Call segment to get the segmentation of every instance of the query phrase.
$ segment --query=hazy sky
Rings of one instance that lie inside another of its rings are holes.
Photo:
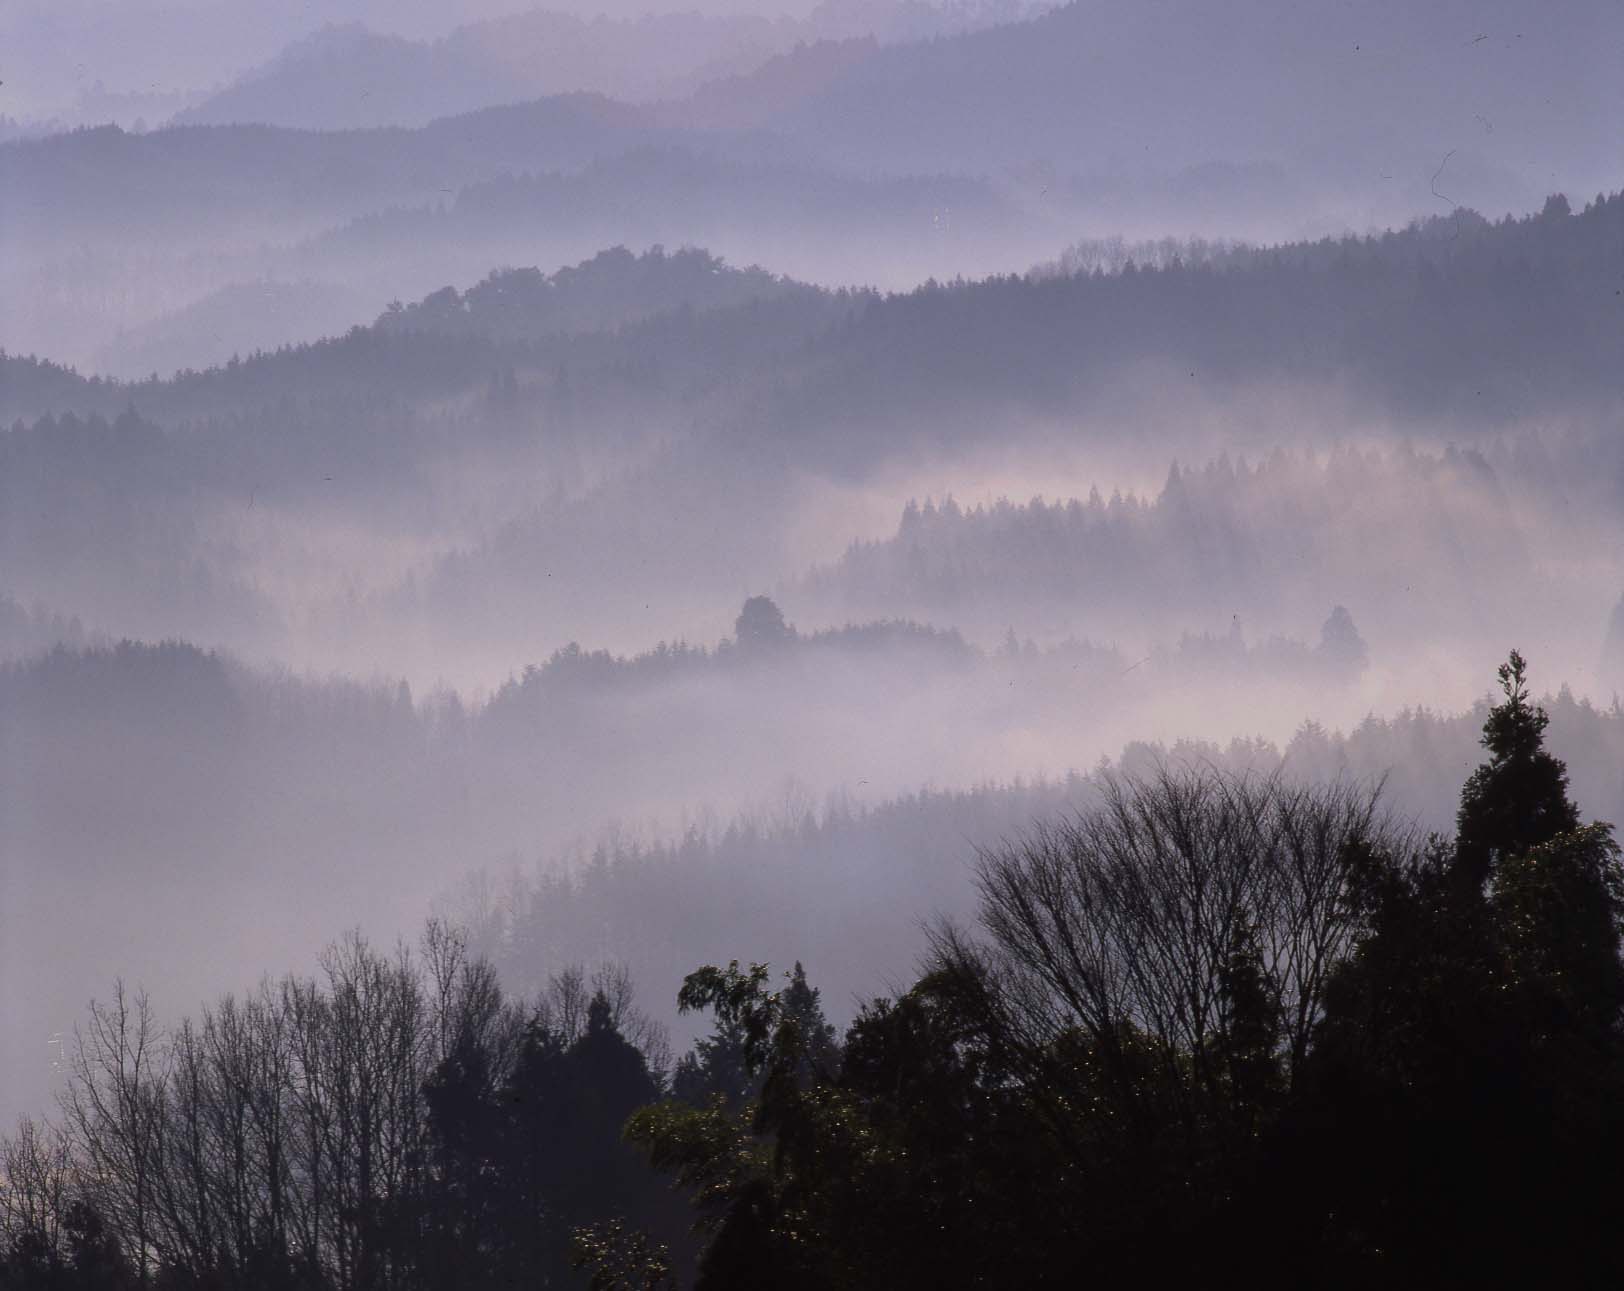
[[[283,46],[328,24],[360,22],[375,30],[417,39],[436,38],[465,23],[540,9],[588,16],[633,17],[646,13],[690,12],[804,17],[814,6],[806,0],[549,0],[544,4],[527,4],[520,0],[173,0],[5,0],[0,15],[0,115],[27,118],[67,111],[100,81],[108,91],[154,93],[208,89],[225,84],[244,71],[274,56]]]

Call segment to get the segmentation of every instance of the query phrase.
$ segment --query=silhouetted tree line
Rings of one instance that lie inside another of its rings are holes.
[[[901,972],[923,948],[915,919],[921,911],[968,917],[974,908],[959,856],[967,846],[988,846],[1020,832],[1028,821],[1094,809],[1099,777],[1081,774],[919,790],[873,802],[840,795],[823,801],[802,792],[733,816],[701,817],[675,838],[647,840],[628,830],[609,832],[573,851],[550,850],[531,868],[493,866],[471,875],[451,899],[474,947],[492,958],[505,980],[530,988],[572,960],[591,958],[600,944],[614,945],[639,982],[673,981],[689,969],[694,947],[724,945],[747,959],[770,960],[778,946],[793,945],[818,971],[831,1000],[843,1001],[865,994],[874,972]],[[1489,712],[1486,702],[1455,714],[1420,708],[1366,720],[1343,732],[1308,721],[1283,745],[1260,739],[1127,744],[1109,769],[1142,779],[1162,767],[1216,767],[1225,774],[1283,779],[1298,784],[1384,781],[1384,801],[1399,815],[1441,830],[1452,824],[1462,782],[1478,759],[1477,736]],[[1624,715],[1615,707],[1599,708],[1563,689],[1543,701],[1551,716],[1550,739],[1572,766],[1573,797],[1601,819],[1624,815]]]
[[[1538,414],[1555,391],[1585,402],[1616,388],[1614,362],[1624,328],[1612,287],[1624,267],[1624,194],[1606,194],[1573,211],[1562,197],[1527,218],[1471,226],[1456,239],[1446,222],[1428,221],[1378,239],[1256,252],[1228,268],[1212,263],[1042,279],[1014,276],[925,287],[874,302],[817,347],[824,374],[810,378],[784,413],[804,425],[863,419],[914,425],[928,415],[934,437],[972,439],[984,430],[987,406],[1042,415],[1085,408],[1102,379],[1135,362],[1165,362],[1167,375],[1194,379],[1205,394],[1273,377],[1335,382],[1373,413],[1446,420],[1472,433]],[[878,446],[866,441],[838,445],[853,454]]]
[[[67,616],[38,601],[26,606],[13,596],[0,592],[0,663],[46,653],[59,645],[75,651],[90,647],[107,648],[113,643],[102,634],[87,629],[77,615]]]
[[[1562,221],[1574,212],[1566,195],[1550,195],[1537,217],[1489,219],[1471,208],[1459,205],[1450,214],[1414,219],[1405,228],[1374,234],[1348,235],[1262,247],[1235,240],[1169,237],[1131,242],[1119,236],[1084,239],[1065,249],[1057,259],[1033,268],[1033,278],[1109,275],[1124,273],[1131,264],[1139,270],[1205,266],[1227,269],[1287,264],[1325,269],[1350,265],[1376,268],[1385,264],[1442,269],[1472,249],[1486,245],[1523,256],[1537,267],[1549,259],[1583,260],[1585,239]],[[1591,207],[1604,207],[1610,198],[1599,193]]]
[[[701,1287],[1073,1286],[1081,1277],[1228,1280],[1272,1261],[1320,1285],[1432,1285],[1546,1276],[1561,1267],[1602,1282],[1624,1271],[1610,1220],[1620,1197],[1606,1165],[1624,1145],[1624,869],[1609,824],[1582,824],[1563,763],[1543,747],[1549,715],[1529,697],[1525,662],[1513,651],[1481,730],[1487,757],[1460,791],[1454,836],[1420,834],[1383,810],[1379,788],[1170,763],[1106,776],[1086,809],[979,852],[977,925],[934,923],[921,975],[910,988],[867,1004],[839,1039],[799,963],[777,991],[765,965],[706,967],[686,977],[679,1008],[713,1013],[714,1028],[672,1069],[661,1031],[635,1009],[624,970],[563,971],[527,1006],[505,997],[493,968],[435,922],[418,956],[380,953],[353,935],[327,952],[319,979],[286,978],[162,1032],[141,997],[119,990],[76,1034],[57,1125],[24,1124],[0,1156],[0,1287],[449,1287],[587,1282],[596,1287]]]
[[[1611,1163],[1624,1142],[1624,867],[1609,824],[1581,825],[1562,763],[1542,748],[1546,714],[1528,699],[1524,660],[1513,652],[1482,735],[1488,758],[1461,790],[1456,837],[1418,837],[1379,813],[1376,792],[1198,771],[1113,780],[1097,809],[981,854],[979,929],[937,925],[924,974],[908,992],[866,1006],[846,1034],[838,1068],[762,967],[706,968],[686,979],[681,1005],[715,1010],[719,1031],[738,1035],[758,1092],[741,1107],[668,1101],[635,1114],[626,1135],[697,1195],[706,1237],[695,1287],[1075,1286],[1085,1279],[1238,1282],[1266,1265],[1312,1285],[1459,1285],[1566,1277],[1603,1285],[1624,1271],[1611,1218],[1621,1195]]]
[[[246,124],[161,129],[139,135],[104,125],[13,145],[0,155],[0,178],[9,194],[8,215],[19,235],[40,241],[105,234],[108,225],[99,182],[115,183],[126,196],[125,213],[116,226],[124,236],[181,236],[205,230],[226,211],[253,211],[262,219],[323,215],[329,220],[397,204],[426,200],[436,187],[462,187],[495,174],[520,172],[535,164],[536,148],[542,147],[554,165],[575,170],[595,157],[662,139],[638,109],[588,94],[573,94],[469,113],[391,134],[391,145],[380,148],[377,132],[366,130],[305,131]],[[312,172],[325,176],[319,187],[298,179]]]
[[[114,414],[129,404],[167,424],[253,411],[298,388],[307,400],[434,401],[483,385],[493,370],[513,363],[546,375],[568,364],[573,394],[623,404],[638,388],[627,376],[654,361],[667,394],[715,387],[727,424],[740,435],[778,424],[806,462],[849,468],[909,446],[924,426],[935,439],[977,439],[1016,410],[1050,414],[1084,407],[1104,376],[1150,360],[1198,378],[1204,390],[1275,378],[1326,379],[1389,415],[1449,419],[1471,433],[1548,410],[1553,393],[1580,404],[1612,396],[1621,323],[1611,286],[1624,266],[1624,194],[1601,194],[1577,211],[1558,195],[1539,214],[1490,222],[1467,212],[1369,238],[1250,249],[1207,262],[1043,278],[1016,275],[925,286],[890,296],[792,285],[775,294],[741,281],[743,303],[706,309],[717,291],[671,285],[662,311],[637,323],[642,303],[619,310],[620,331],[536,336],[533,323],[513,324],[503,297],[547,295],[500,275],[471,290],[490,336],[461,325],[468,302],[439,295],[413,308],[425,326],[449,313],[460,325],[424,334],[393,313],[343,336],[165,380],[128,383],[86,379],[43,360],[0,354],[0,420],[66,412]],[[613,259],[577,266],[584,294],[618,298],[624,268]],[[559,402],[553,382],[531,381],[527,402],[544,415]],[[359,246],[378,235],[364,226],[355,233]]]
[[[959,633],[905,620],[879,621],[799,633],[785,621],[780,608],[767,596],[748,597],[735,621],[735,634],[710,648],[677,641],[628,657],[601,650],[584,650],[575,642],[554,652],[543,665],[528,665],[520,676],[504,684],[491,699],[488,709],[491,723],[507,723],[535,717],[537,706],[601,691],[635,693],[637,688],[687,679],[730,676],[754,664],[813,663],[820,659],[888,652],[915,661],[970,668],[979,656]]]
[[[1165,632],[1196,621],[1278,617],[1285,607],[1322,606],[1326,585],[1373,619],[1403,593],[1407,631],[1428,614],[1460,622],[1477,612],[1484,591],[1512,573],[1528,576],[1534,561],[1506,483],[1481,452],[1449,448],[1441,453],[1340,449],[1323,457],[1278,450],[1255,463],[1223,455],[1198,466],[1173,464],[1156,496],[1091,491],[1086,498],[962,505],[952,498],[908,502],[891,538],[854,542],[836,563],[811,570],[794,590],[827,612],[862,612],[872,607],[979,626],[995,615],[1016,622],[1083,619],[1092,634],[1149,621]],[[1515,470],[1508,474],[1519,500],[1544,501]],[[1160,609],[1146,603],[1150,585],[1169,592]],[[1424,561],[1398,561],[1400,551],[1442,553]]]
[[[653,296],[685,304],[610,330],[510,340],[382,325],[168,379],[129,383],[85,380],[47,362],[0,354],[0,487],[21,572],[4,589],[139,631],[154,602],[169,608],[163,631],[257,645],[284,624],[248,560],[254,544],[198,543],[198,535],[268,504],[321,516],[337,501],[392,537],[403,531],[433,544],[418,583],[381,593],[347,619],[342,605],[321,608],[339,638],[383,612],[427,619],[437,635],[553,627],[560,617],[535,575],[541,560],[560,584],[616,587],[639,610],[653,598],[623,571],[655,585],[719,568],[744,534],[764,537],[750,581],[768,577],[775,543],[798,560],[784,527],[798,500],[799,468],[861,476],[882,460],[1024,432],[1024,409],[1048,422],[1084,416],[1111,372],[1132,390],[1151,389],[1140,363],[1164,361],[1208,392],[1230,381],[1325,376],[1350,390],[1383,389],[1402,423],[1449,415],[1405,384],[1457,391],[1473,446],[1436,463],[1345,452],[1321,472],[1272,460],[1180,470],[1158,498],[1078,500],[1095,523],[1033,513],[1014,525],[923,523],[902,542],[857,551],[817,585],[839,615],[990,614],[991,623],[952,620],[974,634],[1027,625],[1025,596],[1138,615],[1148,579],[1196,617],[1161,630],[1256,622],[1288,588],[1327,580],[1367,631],[1379,625],[1349,582],[1391,574],[1399,560],[1353,558],[1418,544],[1450,558],[1403,565],[1429,582],[1413,605],[1475,635],[1504,627],[1479,621],[1508,571],[1525,572],[1529,545],[1523,499],[1570,518],[1617,512],[1624,440],[1601,431],[1547,430],[1490,454],[1492,429],[1536,408],[1543,423],[1615,394],[1620,315],[1611,292],[1624,198],[1613,195],[1574,212],[1467,229],[1457,241],[1432,224],[1347,246],[1261,251],[1245,264],[932,286],[892,298],[800,288],[707,310],[686,269]],[[446,520],[463,506],[453,484],[480,469],[539,472],[542,495],[490,517],[489,537],[462,551]],[[488,317],[498,333],[559,287],[501,276],[458,296],[453,316]],[[571,269],[569,292],[619,302],[633,271],[613,254]],[[1320,572],[1304,562],[1295,500],[1325,519]],[[732,528],[695,527],[684,518],[720,507]],[[1064,629],[1110,638],[1119,630],[1087,622]],[[1396,604],[1395,588],[1378,585],[1372,598]]]
[[[381,330],[482,335],[497,341],[536,340],[559,333],[612,329],[659,313],[684,308],[706,310],[743,304],[755,299],[797,294],[821,295],[820,289],[774,275],[759,267],[736,268],[699,248],[682,248],[669,254],[659,245],[638,256],[623,246],[603,251],[588,261],[547,274],[536,268],[499,270],[463,293],[448,286],[412,304],[393,303],[377,322]]]
[[[81,376],[48,360],[0,353],[0,415],[6,422],[68,412],[109,416],[131,405],[167,425],[248,419],[265,410],[329,419],[364,417],[352,436],[391,410],[438,402],[483,387],[491,372],[515,365],[527,375],[523,402],[547,426],[579,406],[627,408],[649,393],[651,381],[666,397],[721,382],[730,397],[720,406],[737,414],[738,391],[759,367],[777,372],[811,341],[871,298],[871,293],[827,290],[762,273],[719,268],[696,291],[686,275],[635,274],[628,285],[614,252],[569,269],[566,285],[519,270],[493,276],[460,294],[452,287],[337,336],[245,356],[220,365],[128,382]]]
[[[354,601],[322,603],[312,620],[333,635],[374,631],[380,618],[410,617],[449,641],[488,643],[496,631],[515,639],[556,627],[555,587],[604,584],[634,565],[655,585],[716,566],[717,549],[750,532],[788,549],[781,527],[796,498],[766,444],[722,465],[723,446],[687,444],[571,498],[567,486],[639,458],[647,447],[634,428],[587,434],[591,410],[512,434],[530,380],[480,369],[492,396],[461,412],[414,411],[395,403],[346,409],[284,397],[273,408],[171,432],[139,415],[51,417],[0,432],[0,492],[17,566],[5,591],[67,611],[95,604],[99,618],[137,634],[167,632],[258,647],[292,623],[258,583],[254,543],[199,543],[223,517],[254,523],[257,506],[323,519],[335,499],[360,511],[369,527],[394,536],[403,529],[442,550],[456,539],[412,506],[463,473],[540,453],[559,495],[520,514],[473,547],[438,554],[413,578]],[[1538,579],[1548,553],[1595,540],[1589,524],[1623,504],[1624,450],[1616,435],[1557,433],[1441,453],[1340,449],[1325,456],[1279,451],[1256,461],[1227,457],[1171,469],[1160,492],[962,506],[949,497],[906,508],[891,539],[855,543],[842,558],[791,581],[784,593],[820,619],[905,617],[950,622],[983,641],[1010,625],[1054,639],[1070,632],[1097,640],[1227,627],[1236,613],[1255,642],[1260,624],[1302,635],[1327,611],[1327,586],[1373,639],[1393,631],[1486,633],[1507,578]],[[681,515],[725,504],[730,525],[709,530],[676,523]],[[623,598],[641,610],[650,589],[628,582]],[[1424,562],[1400,558],[1415,548],[1436,553]],[[1147,602],[1148,585],[1168,593]]]
[[[353,934],[327,951],[318,977],[267,982],[247,997],[227,997],[175,1028],[161,1029],[143,996],[120,989],[75,1034],[57,1124],[25,1123],[0,1151],[0,1285],[9,1288],[337,1288],[562,1285],[572,1281],[573,1229],[606,1215],[624,1215],[680,1243],[677,1202],[618,1136],[624,1118],[665,1091],[669,1064],[664,1033],[635,1010],[623,971],[567,969],[529,1004],[505,997],[489,965],[469,957],[457,935],[431,922],[419,954],[384,953]]]
[[[1071,636],[1044,648],[1029,637],[1023,640],[1009,627],[992,658],[1039,692],[1067,681],[1087,684],[1120,680],[1131,669],[1153,687],[1172,681],[1244,680],[1265,678],[1275,682],[1306,682],[1318,685],[1347,683],[1356,679],[1368,663],[1369,649],[1345,606],[1336,606],[1321,626],[1316,644],[1276,634],[1258,641],[1248,641],[1237,614],[1226,633],[1183,633],[1175,646],[1154,646],[1149,654],[1131,663],[1118,649]]]

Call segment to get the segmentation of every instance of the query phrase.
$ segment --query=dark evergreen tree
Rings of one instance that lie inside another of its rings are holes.
[[[1462,788],[1459,836],[1452,845],[1441,838],[1412,860],[1372,853],[1360,858],[1367,934],[1332,980],[1303,1098],[1289,1120],[1282,1176],[1310,1182],[1293,1193],[1282,1182],[1279,1200],[1322,1258],[1335,1257],[1347,1278],[1396,1277],[1409,1284],[1538,1277],[1558,1249],[1596,1273],[1624,1267],[1604,1232],[1602,1215],[1619,1199],[1615,1189],[1590,1190],[1579,1184],[1596,1152],[1615,1152],[1621,1139],[1619,1023],[1624,996],[1620,949],[1621,876],[1610,826],[1579,827],[1563,764],[1542,747],[1547,714],[1527,699],[1525,661],[1515,651],[1499,673],[1506,700],[1489,712],[1482,742],[1491,755]]]
[[[745,1057],[745,1038],[742,1025],[737,1019],[716,1015],[710,1035],[699,1039],[692,1050],[678,1061],[672,1080],[672,1097],[695,1107],[702,1107],[717,1098],[729,1107],[737,1107],[760,1094],[759,1082],[752,1074]]]
[[[528,1031],[512,1074],[498,1096],[502,1110],[497,1141],[488,1146],[488,1159],[497,1175],[502,1248],[497,1271],[507,1284],[565,1284],[575,1279],[576,1231],[619,1218],[668,1240],[681,1239],[682,1225],[661,1180],[651,1172],[640,1154],[621,1141],[621,1127],[634,1110],[657,1099],[661,1088],[642,1054],[616,1027],[611,1002],[599,991],[590,998],[584,1027],[573,1043],[565,1045],[557,1033],[537,1023]]]
[[[638,1154],[621,1142],[621,1127],[635,1110],[656,1100],[662,1091],[642,1055],[614,1025],[609,1001],[600,993],[589,1002],[586,1030],[564,1055],[567,1075],[564,1136],[554,1150],[570,1175],[568,1187],[559,1191],[558,1205],[573,1227],[605,1218],[635,1215],[645,1220],[659,1184]]]
[[[1364,669],[1368,661],[1368,648],[1354,623],[1351,615],[1345,607],[1337,605],[1322,626],[1318,652],[1325,662],[1338,672],[1356,673]]]
[[[70,1204],[64,1221],[67,1243],[66,1279],[62,1285],[75,1291],[118,1291],[144,1284],[147,1280],[133,1264],[100,1212],[87,1201],[79,1200]]]
[[[753,651],[778,647],[793,639],[795,631],[787,625],[781,610],[769,597],[757,595],[746,599],[735,623],[735,639],[739,649]]]
[[[782,995],[783,1018],[796,1030],[795,1040],[800,1053],[796,1077],[803,1087],[835,1079],[840,1067],[840,1049],[835,1030],[823,1014],[819,989],[809,986],[802,963],[797,960]]]
[[[436,1287],[479,1286],[495,1274],[505,1242],[503,1225],[512,1215],[506,1211],[491,1161],[500,1148],[505,1131],[490,1072],[491,1055],[470,1037],[461,1037],[454,1051],[444,1059],[423,1091],[427,1111],[429,1146],[427,1152],[434,1182],[421,1199],[418,1262],[425,1284]]]
[[[1545,710],[1528,699],[1525,659],[1514,650],[1497,672],[1505,700],[1491,709],[1481,739],[1491,758],[1471,775],[1463,789],[1457,820],[1456,869],[1463,882],[1481,889],[1498,859],[1518,854],[1578,827],[1578,810],[1569,798],[1566,765],[1543,748],[1543,738],[1549,719]]]

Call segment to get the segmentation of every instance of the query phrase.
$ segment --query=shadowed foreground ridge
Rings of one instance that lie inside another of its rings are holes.
[[[1488,758],[1462,789],[1458,837],[1421,836],[1383,809],[1379,784],[1311,783],[1187,762],[1104,775],[1091,806],[979,854],[976,925],[937,923],[917,982],[867,1004],[839,1038],[800,964],[779,983],[766,965],[700,968],[682,984],[680,1009],[712,1015],[713,1029],[675,1064],[663,1028],[638,1011],[624,969],[564,970],[534,1000],[515,999],[445,923],[431,922],[417,951],[382,952],[354,934],[327,951],[314,978],[289,977],[164,1029],[142,996],[119,988],[77,1031],[57,1120],[23,1125],[0,1156],[1,1287],[12,1288],[226,1287],[425,1288],[554,1284],[581,1276],[599,1288],[1069,1286],[1085,1275],[1239,1276],[1265,1247],[1322,1283],[1423,1285],[1540,1274],[1556,1259],[1613,1272],[1622,1264],[1606,1220],[1619,1198],[1591,1167],[1624,1146],[1623,866],[1609,824],[1580,824],[1563,764],[1543,749],[1546,712],[1527,698],[1527,663],[1513,651],[1482,732]],[[788,631],[759,601],[745,608],[756,636]]]

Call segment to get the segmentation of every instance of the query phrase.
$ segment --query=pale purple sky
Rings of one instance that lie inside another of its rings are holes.
[[[465,23],[537,9],[622,18],[663,11],[805,17],[817,0],[544,0],[543,4],[516,0],[4,0],[0,14],[0,114],[24,119],[71,111],[81,93],[100,83],[118,93],[194,91],[216,88],[275,55],[283,46],[328,24],[360,22],[373,29],[416,39],[434,39]]]

